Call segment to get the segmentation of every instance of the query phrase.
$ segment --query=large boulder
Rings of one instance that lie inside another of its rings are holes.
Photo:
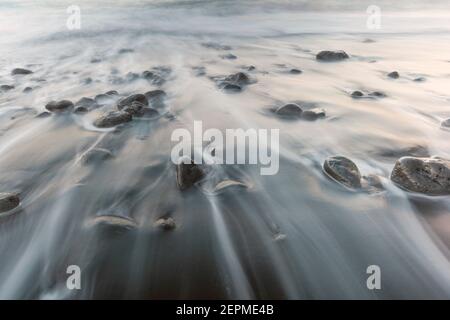
[[[321,51],[316,55],[316,59],[320,61],[332,62],[333,61],[341,61],[349,58],[349,56],[346,52],[342,51]]]
[[[361,188],[361,175],[359,170],[355,163],[351,160],[345,157],[341,156],[333,156],[326,159],[323,165],[323,168],[326,174],[342,185],[348,188],[353,189],[357,189]]]
[[[114,111],[107,113],[102,116],[96,120],[95,119],[94,125],[99,128],[110,128],[118,125],[121,124],[132,121],[132,116],[130,113],[122,111]]]
[[[430,195],[450,195],[450,160],[435,157],[431,158],[403,157],[396,161],[396,163],[391,174],[391,180],[400,187],[409,191]]]
[[[0,213],[3,213],[11,210],[15,208],[20,205],[20,200],[18,195],[13,193],[0,193]]]

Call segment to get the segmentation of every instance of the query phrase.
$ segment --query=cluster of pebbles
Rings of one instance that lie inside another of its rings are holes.
[[[45,115],[64,113],[84,114],[107,104],[113,104],[116,109],[105,113],[94,121],[94,125],[99,128],[111,128],[131,121],[136,117],[157,117],[159,113],[158,109],[165,104],[166,93],[162,90],[154,90],[144,93],[138,93],[123,97],[116,91],[110,91],[98,95],[93,98],[84,97],[74,103],[68,100],[50,101],[45,107],[47,111]],[[450,161],[439,157],[423,157],[408,156],[397,159],[389,179],[399,187],[409,192],[432,196],[441,196],[450,195]],[[326,158],[322,167],[326,176],[345,188],[354,191],[383,191],[382,177],[374,175],[362,175],[357,165],[350,159],[339,155]],[[179,190],[184,192],[208,178],[208,169],[203,165],[197,165],[190,158],[176,165],[176,184]],[[312,121],[326,117],[326,111],[320,108],[308,109],[297,103],[287,103],[272,110],[279,118],[298,119]],[[88,224],[92,227],[114,233],[119,233],[137,228],[138,224],[129,218],[111,215],[103,215],[91,219]],[[228,92],[240,92],[256,81],[243,71],[226,76],[211,77],[219,89]],[[139,74],[131,73],[126,75],[127,80],[144,79],[157,86],[162,85],[171,71],[169,67],[157,67]],[[20,196],[15,193],[0,193],[0,213],[8,213],[20,206]],[[351,57],[344,51],[321,51],[315,56],[318,62],[337,62],[346,60]],[[114,156],[107,149],[94,149],[83,155],[83,163],[88,164],[92,162],[105,160]],[[163,230],[172,230],[178,226],[172,217],[160,217],[153,225]],[[215,191],[231,187],[248,188],[247,184],[237,180],[225,179],[217,183]],[[356,99],[367,98],[382,98],[386,96],[383,92],[365,92],[357,90],[351,93],[351,97]],[[203,47],[219,50],[230,50],[232,47],[206,42]],[[18,68],[11,71],[11,75],[28,75],[34,72],[26,69]],[[396,71],[386,74],[391,79],[400,79],[400,74]],[[441,123],[442,129],[450,129],[450,118]],[[234,60],[238,57],[231,54],[222,55],[222,58]],[[0,91],[12,90],[14,86],[2,85]],[[302,70],[292,69],[290,74],[301,74]],[[205,69],[196,69],[199,75],[205,75]],[[251,72],[256,67],[250,66],[245,69]],[[123,80],[116,77],[113,82]]]

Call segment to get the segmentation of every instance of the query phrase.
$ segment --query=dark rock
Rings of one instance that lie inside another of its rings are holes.
[[[122,48],[124,49],[121,49],[117,52],[120,54],[131,53],[135,51],[132,49],[126,48]]]
[[[48,110],[52,112],[60,112],[69,111],[73,109],[74,108],[74,104],[71,101],[67,100],[62,100],[60,101],[52,101],[48,103],[45,107]]]
[[[301,113],[301,118],[305,120],[312,121],[314,121],[320,118],[324,118],[326,114],[324,109],[317,108],[313,108],[315,109],[306,110]]]
[[[297,69],[292,69],[288,72],[291,74],[300,74],[303,72],[301,70]]]
[[[147,80],[151,82],[153,84],[159,86],[165,83],[165,79],[158,74],[154,72],[150,71],[145,71],[142,73],[142,77]]]
[[[89,112],[89,109],[87,107],[83,106],[78,106],[76,107],[75,108],[74,113],[79,114],[83,114]]]
[[[363,176],[361,180],[362,186],[364,188],[368,191],[379,191],[384,190],[384,188],[380,176],[372,174],[370,174],[366,176]]]
[[[237,59],[237,55],[236,57],[234,54],[229,53],[229,54],[219,56],[223,59],[229,60],[233,60]]]
[[[351,96],[354,98],[360,98],[364,96],[364,93],[360,91],[356,91],[352,92]]]
[[[100,128],[108,128],[113,127],[117,125],[132,121],[132,115],[129,113],[122,111],[113,111],[104,115],[97,119],[94,123],[94,125]]]
[[[204,177],[204,173],[200,166],[196,164],[191,160],[189,161],[185,161],[177,165],[176,169],[177,177],[177,184],[180,190],[185,190],[193,186],[193,185]]]
[[[348,54],[346,52],[342,51],[321,51],[316,55],[316,59],[320,61],[329,61],[327,62],[335,61],[339,61],[344,60],[349,58]]]
[[[284,105],[276,109],[275,113],[281,116],[298,117],[300,117],[301,116],[303,111],[301,107],[298,105],[293,103],[289,103],[289,104]]]
[[[382,93],[384,92],[375,91],[371,93],[370,92],[369,96],[378,98],[382,98],[386,97],[386,94]]]
[[[86,223],[86,227],[93,230],[97,232],[113,235],[122,234],[131,231],[135,230],[138,226],[136,222],[132,219],[120,216],[112,215],[101,215],[103,216],[98,216],[91,219]]]
[[[391,174],[391,180],[400,187],[409,191],[430,195],[450,195],[450,161],[445,159],[435,157],[433,158],[401,157],[396,163]]]
[[[422,82],[426,81],[426,78],[424,77],[420,77],[416,78],[412,81],[417,82]]]
[[[398,79],[400,76],[398,72],[396,71],[389,73],[387,76],[393,79]]]
[[[441,122],[441,128],[446,129],[450,129],[450,118],[448,119],[447,119]]]
[[[134,101],[129,105],[125,106],[122,110],[134,116],[138,117],[143,116],[143,109],[147,106],[142,103],[138,101]]]
[[[136,101],[147,106],[148,105],[148,101],[145,95],[141,94],[134,94],[120,100],[119,101],[117,104],[119,110],[120,110],[127,106],[131,106],[132,103]]]
[[[348,188],[353,189],[357,189],[361,188],[361,175],[358,168],[354,162],[347,158],[340,156],[333,156],[326,159],[323,166],[325,173],[339,183]]]
[[[100,63],[101,61],[102,60],[98,58],[95,58],[91,59],[90,63],[94,63],[92,64],[96,63]]]
[[[105,93],[106,95],[115,96],[119,95],[119,93],[115,90],[111,90]]]
[[[232,92],[238,92],[242,91],[242,89],[239,85],[228,83],[224,83],[222,88],[227,91]]]
[[[233,84],[240,86],[242,86],[247,85],[251,83],[251,81],[247,74],[246,74],[242,72],[238,72],[238,73],[227,76],[224,80],[224,83],[228,83]]]
[[[166,218],[161,218],[156,221],[155,220],[154,227],[162,229],[166,231],[172,230],[176,228],[176,224],[174,219],[170,217]]]
[[[31,87],[25,87],[23,90],[24,93],[28,93],[33,91],[33,88]]]
[[[26,75],[34,73],[30,70],[25,69],[21,68],[16,68],[12,70],[11,74],[14,75]]]
[[[13,193],[0,193],[0,213],[3,213],[11,210],[17,207],[20,203],[20,199],[18,195]]]
[[[11,85],[1,85],[0,87],[0,91],[8,91],[14,89],[15,87]]]
[[[101,148],[93,148],[85,153],[82,157],[82,163],[86,165],[89,164],[106,160],[114,157],[113,156],[113,155],[109,150]]]

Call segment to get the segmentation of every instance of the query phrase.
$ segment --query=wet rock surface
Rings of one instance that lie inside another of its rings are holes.
[[[56,113],[61,112],[70,111],[74,108],[74,104],[71,101],[67,100],[63,100],[59,101],[52,101],[48,103],[45,107],[47,110]]]
[[[165,231],[169,231],[174,229],[177,227],[176,223],[174,219],[170,217],[166,217],[168,218],[161,218],[156,221],[155,220],[154,227],[161,229]]]
[[[193,162],[192,160],[186,160],[185,158],[184,163],[181,163],[176,166],[177,184],[179,189],[183,191],[188,189],[193,186],[196,182],[200,181],[205,175],[205,174],[201,167]]]
[[[146,106],[148,105],[148,101],[145,95],[143,94],[134,94],[120,100],[119,101],[117,104],[118,109],[121,110],[126,107],[131,105],[134,102],[138,102]]]
[[[387,76],[392,79],[398,79],[400,76],[398,72],[396,71],[388,73],[388,75]]]
[[[225,89],[223,90],[229,91],[240,92],[246,86],[252,83],[251,79],[250,78],[246,73],[242,72],[238,72],[238,73],[230,75],[222,79],[218,82],[220,88]]]
[[[450,160],[435,157],[431,158],[403,157],[396,162],[391,174],[391,180],[400,187],[406,190],[427,195],[450,195]]]
[[[7,91],[11,90],[15,88],[13,85],[1,85],[0,87],[0,91]]]
[[[82,163],[85,165],[92,164],[98,162],[104,161],[110,159],[114,157],[111,151],[108,150],[103,148],[93,148],[85,153],[82,157]]]
[[[286,104],[276,109],[275,112],[277,115],[285,117],[301,117],[303,111],[301,107],[297,104],[293,103],[288,103],[290,104]]]
[[[105,114],[96,120],[95,120],[94,124],[96,127],[103,128],[110,128],[118,125],[121,124],[132,121],[132,116],[130,113],[122,111],[112,111]]]
[[[316,55],[316,59],[320,61],[331,62],[341,61],[349,58],[349,56],[346,52],[342,51],[321,51]]]
[[[10,211],[15,208],[19,206],[20,202],[20,199],[18,195],[14,193],[0,193],[0,214],[3,213]]]
[[[333,156],[328,158],[324,161],[323,168],[326,174],[342,185],[348,188],[353,189],[357,189],[361,188],[361,175],[359,170],[355,163],[351,160],[345,157],[341,156]]]
[[[315,109],[305,110],[301,113],[301,118],[304,120],[310,121],[314,121],[321,118],[325,118],[326,114],[325,110],[320,108],[313,108]]]
[[[12,76],[13,75],[26,75],[34,73],[30,70],[22,68],[16,68],[11,71]]]

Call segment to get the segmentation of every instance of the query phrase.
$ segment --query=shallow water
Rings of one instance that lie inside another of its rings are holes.
[[[89,298],[383,298],[450,298],[450,202],[448,197],[413,196],[395,187],[388,177],[398,157],[415,151],[450,158],[449,132],[439,128],[440,121],[449,117],[450,29],[445,1],[410,2],[406,8],[381,1],[382,29],[370,30],[366,27],[368,1],[342,4],[331,1],[238,1],[232,2],[168,1],[79,2],[82,12],[82,29],[70,31],[65,27],[69,2],[4,1],[0,7],[0,84],[15,85],[15,89],[0,94],[0,192],[20,192],[21,208],[0,219],[0,298],[40,298],[44,299]],[[177,189],[174,165],[170,162],[171,134],[175,128],[193,128],[194,120],[202,120],[204,128],[249,128],[280,129],[280,171],[274,176],[261,176],[258,165],[215,166],[213,174],[237,178],[251,185],[250,190],[231,189],[217,195],[200,185],[184,193]],[[83,115],[70,114],[36,118],[49,100],[73,100],[115,90],[124,95],[159,88],[143,80],[116,82],[130,72],[140,73],[156,66],[169,66],[172,71],[162,86],[169,98],[158,119],[134,121],[120,130],[98,129],[91,123],[112,104]],[[385,191],[370,194],[346,191],[323,174],[321,166],[327,156],[341,154],[355,161],[363,175],[380,174]],[[139,225],[138,230],[117,238],[99,239],[84,226],[87,219],[104,213],[133,218]],[[326,109],[327,117],[314,122],[281,120],[268,110],[294,100]],[[226,94],[209,78],[238,72],[251,65],[257,69],[247,73],[256,81],[239,94]],[[92,166],[83,166],[80,157],[95,146],[111,150],[115,158]],[[314,54],[326,49],[347,51],[352,58],[342,63],[318,63]],[[66,267],[74,264],[82,267],[82,290],[66,290]],[[376,264],[382,269],[382,290],[367,290],[367,266]],[[171,215],[179,226],[173,231],[163,232],[152,225],[159,217]],[[348,95],[355,90],[385,92],[385,99],[353,99]],[[17,66],[34,70],[32,75],[11,77],[10,71]],[[231,46],[231,51],[206,47],[205,42]],[[385,75],[397,69],[402,78],[392,81]],[[220,58],[229,52],[237,56],[234,61]],[[205,67],[206,76],[198,76],[196,67]],[[288,74],[291,68],[302,69],[302,75]],[[21,92],[27,86],[35,88],[30,94]],[[124,48],[134,51],[119,54]],[[424,82],[412,81],[423,76]]]

